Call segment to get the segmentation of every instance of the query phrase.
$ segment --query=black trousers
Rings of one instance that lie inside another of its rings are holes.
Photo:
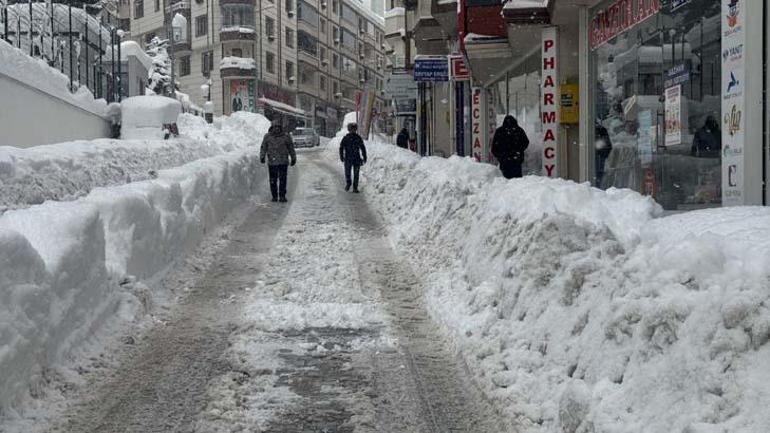
[[[346,185],[349,187],[351,184],[351,170],[352,172],[352,184],[354,189],[358,190],[360,168],[361,164],[356,162],[345,161],[345,171]]]
[[[287,188],[287,171],[288,165],[284,164],[279,165],[269,165],[269,183],[272,197],[275,199],[280,197],[285,199]]]
[[[500,162],[500,169],[503,175],[506,179],[517,178],[522,178],[522,161],[509,160],[511,161]]]

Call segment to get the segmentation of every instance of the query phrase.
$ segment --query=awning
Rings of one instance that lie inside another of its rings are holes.
[[[307,113],[303,110],[284,103],[267,98],[263,97],[259,97],[258,101],[267,105],[271,107],[274,110],[286,114],[303,117],[308,117]]]

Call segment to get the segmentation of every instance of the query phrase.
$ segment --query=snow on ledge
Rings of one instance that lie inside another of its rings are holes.
[[[234,67],[237,68],[249,70],[253,70],[256,69],[256,63],[255,59],[251,58],[245,58],[239,57],[229,56],[223,58],[220,62],[220,68]]]

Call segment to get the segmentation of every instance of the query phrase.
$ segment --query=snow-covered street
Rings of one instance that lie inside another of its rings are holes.
[[[233,217],[186,262],[170,272],[164,283],[179,300],[167,309],[157,307],[151,323],[133,327],[110,352],[77,367],[84,377],[76,383],[61,378],[54,382],[60,405],[38,402],[50,409],[33,411],[8,424],[10,431],[107,432],[148,431],[385,432],[505,431],[492,407],[487,405],[467,379],[466,366],[447,345],[423,305],[421,279],[411,270],[409,257],[395,253],[387,239],[387,232],[362,195],[344,193],[340,167],[331,164],[321,151],[301,152],[298,168],[290,171],[290,203],[283,205],[269,202],[266,190],[236,211]]]

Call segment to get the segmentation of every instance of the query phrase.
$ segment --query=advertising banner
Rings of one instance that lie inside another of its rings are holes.
[[[666,89],[665,94],[665,146],[672,146],[682,144],[682,125],[681,104],[682,88],[680,84]]]
[[[254,80],[230,80],[230,104],[231,112],[243,111],[252,112],[256,112],[256,102]]]
[[[471,91],[471,132],[472,154],[474,159],[479,162],[486,161],[487,149],[488,130],[486,117],[487,113],[485,107],[486,91],[480,87],[473,87]]]
[[[745,107],[744,85],[745,77],[745,66],[744,49],[746,41],[745,26],[745,11],[741,0],[721,0],[722,6],[722,110],[722,194],[723,206],[729,206],[740,205],[744,203],[744,162],[745,122],[743,114]]]
[[[558,78],[558,31],[556,27],[547,27],[542,30],[542,48],[541,52],[542,62],[542,80],[541,89],[542,99],[541,103],[543,138],[543,148],[542,161],[543,173],[548,177],[558,177],[558,144],[560,97]]]

